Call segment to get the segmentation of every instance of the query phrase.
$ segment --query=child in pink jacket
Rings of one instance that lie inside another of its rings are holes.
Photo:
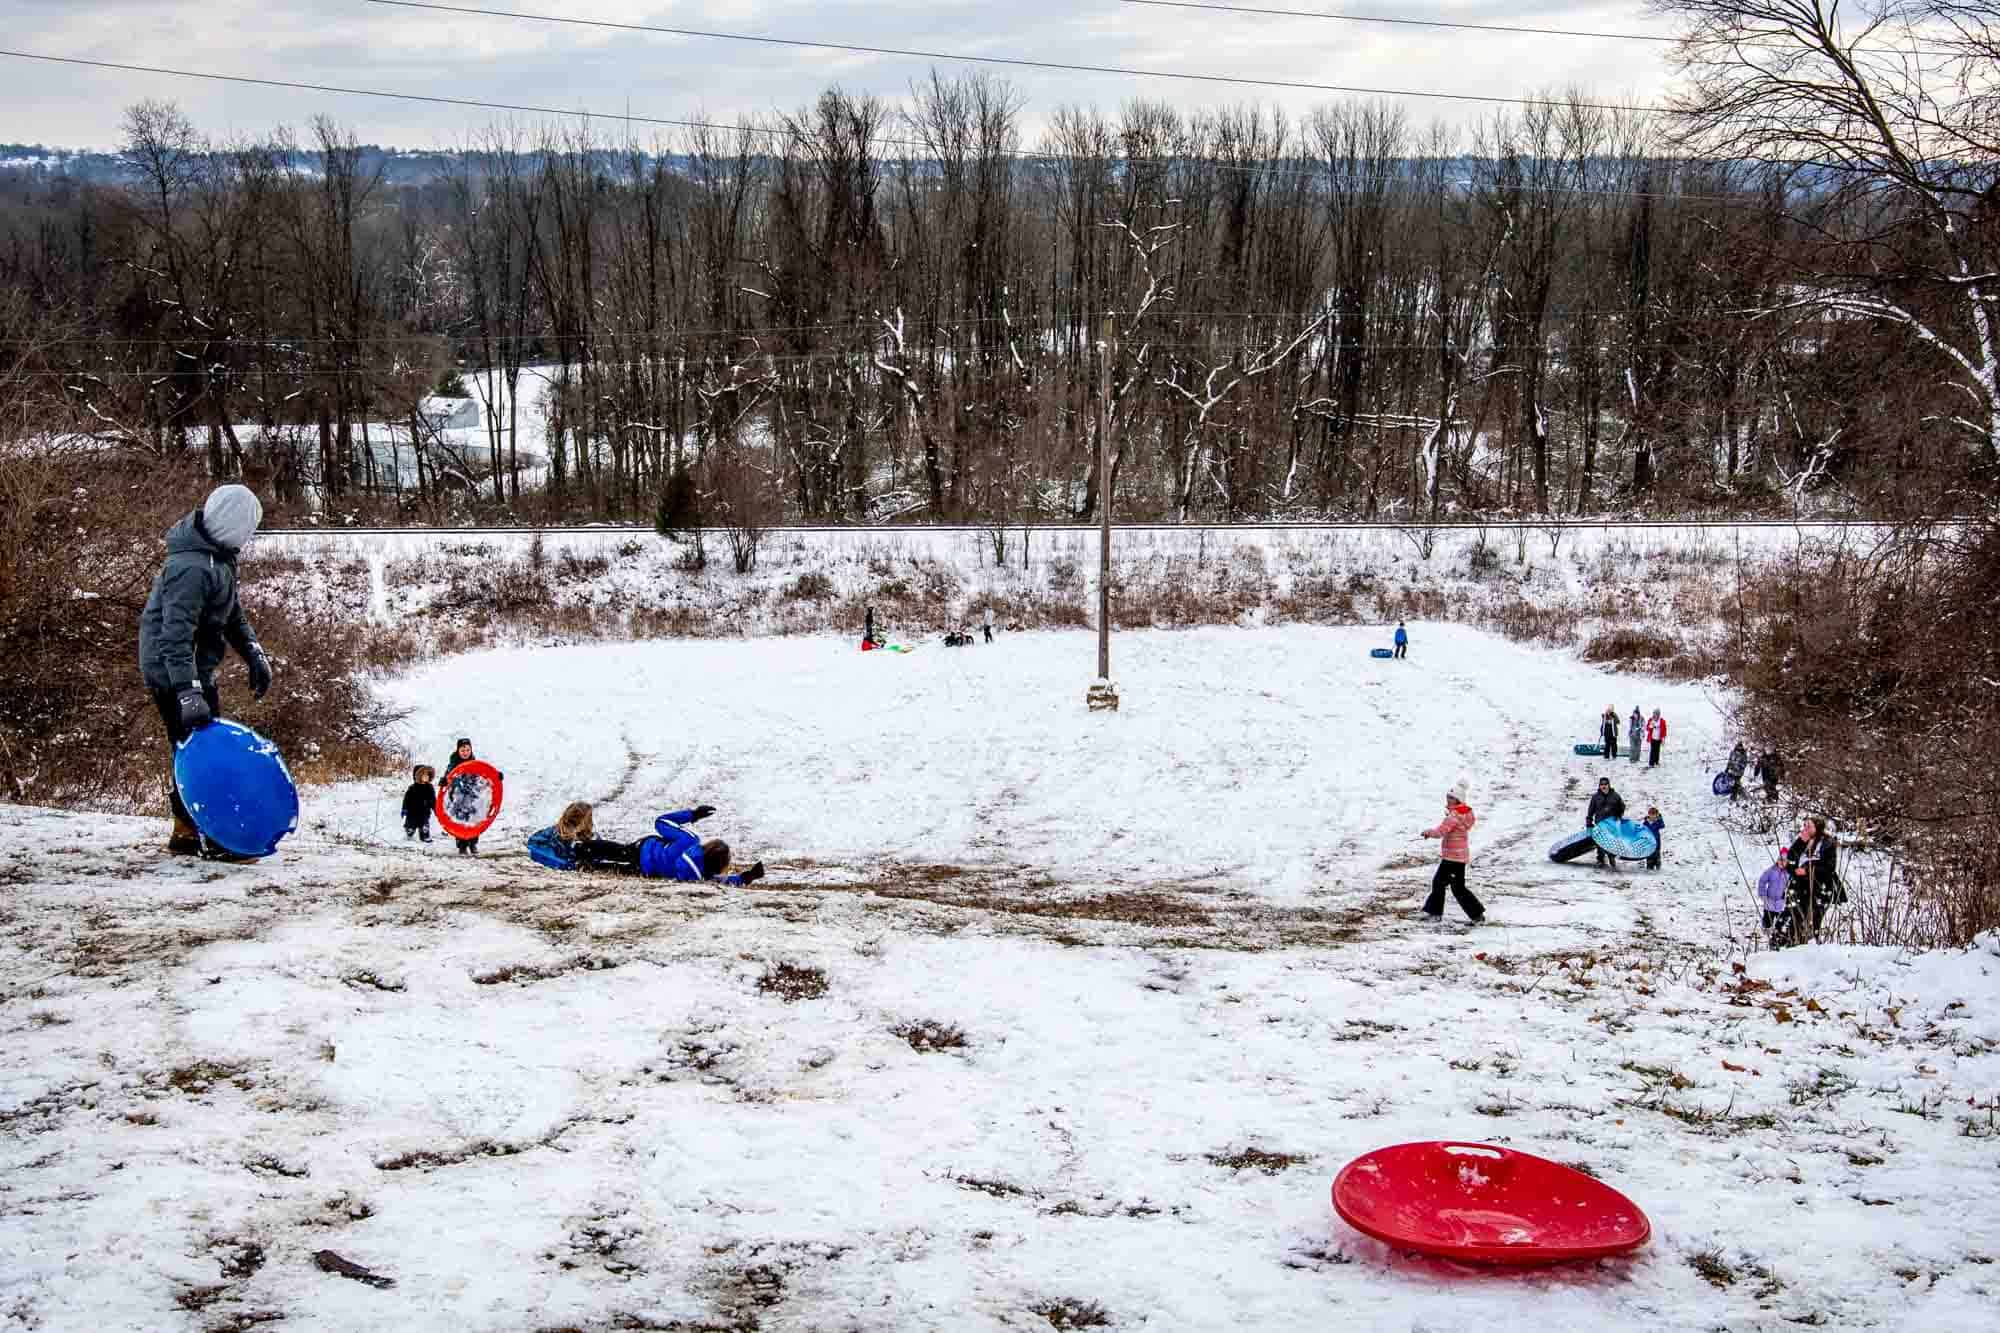
[[[1466,885],[1466,868],[1469,861],[1469,833],[1476,823],[1474,812],[1465,802],[1468,786],[1466,779],[1460,778],[1447,793],[1445,800],[1446,817],[1435,827],[1424,831],[1422,837],[1442,839],[1441,857],[1423,913],[1434,923],[1442,920],[1446,891],[1450,891],[1472,924],[1477,925],[1484,921],[1484,907]]]

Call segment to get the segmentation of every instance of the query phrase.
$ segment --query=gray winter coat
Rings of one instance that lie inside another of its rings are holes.
[[[247,660],[261,648],[238,600],[236,554],[212,541],[201,524],[198,510],[181,519],[167,534],[167,556],[153,584],[140,620],[139,661],[145,683],[151,688],[175,688],[196,680],[211,681],[225,654],[225,644]]]

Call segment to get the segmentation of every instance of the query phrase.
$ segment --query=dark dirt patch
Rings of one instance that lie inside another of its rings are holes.
[[[1023,1197],[1031,1194],[1029,1190],[1004,1181],[961,1175],[953,1178],[956,1183],[964,1188],[996,1198],[1006,1198]]]
[[[460,1148],[438,1151],[422,1150],[401,1154],[375,1163],[376,1169],[384,1171],[396,1171],[412,1169],[429,1170],[439,1167],[455,1165],[480,1158],[515,1156],[526,1150],[526,1146],[488,1140],[478,1140]]]
[[[1046,1320],[1053,1329],[1064,1330],[1109,1327],[1112,1321],[1104,1307],[1096,1302],[1064,1298],[1059,1300],[1042,1302],[1029,1307],[1030,1312]]]
[[[283,1312],[272,1310],[257,1310],[236,1312],[206,1326],[203,1333],[247,1333],[259,1327],[284,1321],[287,1317]]]
[[[309,1174],[309,1168],[290,1164],[271,1154],[262,1154],[249,1158],[244,1163],[244,1168],[255,1174],[293,1179],[306,1178]]]
[[[179,1308],[191,1311],[197,1311],[208,1307],[228,1294],[229,1289],[227,1285],[185,1287],[175,1294],[174,1301]]]
[[[1687,1261],[1690,1267],[1707,1282],[1718,1289],[1727,1289],[1737,1281],[1737,1272],[1725,1262],[1718,1251],[1707,1250],[1691,1254]]]
[[[405,982],[386,980],[371,970],[363,969],[344,974],[341,979],[344,985],[358,989],[371,989],[384,992],[401,992],[405,990]]]
[[[272,1310],[257,1310],[236,1312],[206,1326],[203,1333],[247,1333],[262,1326],[283,1322],[287,1317],[283,1312]]]
[[[1275,1175],[1294,1166],[1309,1163],[1312,1159],[1306,1155],[1271,1152],[1252,1146],[1233,1153],[1206,1153],[1206,1160],[1213,1165],[1237,1171],[1257,1169],[1268,1175]]]
[[[211,1061],[200,1061],[171,1071],[166,1078],[167,1085],[177,1091],[190,1094],[204,1093],[217,1083],[229,1083],[241,1090],[247,1091],[254,1086],[254,1081],[246,1076],[247,1066]]]
[[[257,1241],[232,1238],[221,1238],[211,1243],[210,1252],[216,1258],[223,1276],[234,1281],[250,1278],[263,1267],[266,1261],[266,1250]]]
[[[913,1050],[926,1053],[967,1048],[968,1043],[962,1030],[955,1026],[928,1021],[902,1025],[891,1030],[893,1034],[907,1042]]]
[[[775,994],[788,1003],[820,998],[828,992],[827,975],[819,968],[780,963],[765,972],[757,981],[757,989],[764,994]]]
[[[487,973],[473,974],[472,979],[475,985],[488,986],[506,983],[530,984],[551,980],[576,972],[595,972],[613,970],[622,965],[622,961],[601,956],[581,955],[561,963],[545,966],[523,964],[506,966]]]

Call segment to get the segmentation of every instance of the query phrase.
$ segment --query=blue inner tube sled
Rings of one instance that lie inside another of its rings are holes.
[[[1626,819],[1600,820],[1590,831],[1591,840],[1601,849],[1610,855],[1622,859],[1642,860],[1651,857],[1658,849],[1658,839],[1654,832],[1642,823]]]

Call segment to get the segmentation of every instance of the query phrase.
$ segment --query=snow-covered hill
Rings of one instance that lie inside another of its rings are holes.
[[[274,860],[243,868],[160,862],[161,822],[9,809],[0,973],[0,1326],[45,1328],[612,1329],[1227,1329],[1987,1327],[1999,1319],[2000,943],[1916,960],[1858,948],[1756,952],[1748,885],[1767,849],[1723,828],[1706,783],[1726,739],[1704,688],[1619,676],[1458,626],[1427,626],[1407,662],[1369,659],[1375,630],[1293,627],[1120,635],[1120,713],[1083,710],[1095,649],[1082,633],[1005,633],[994,646],[863,655],[830,636],[503,649],[446,659],[388,681],[411,757],[435,763],[461,733],[507,772],[508,808],[476,861],[402,840],[395,781],[307,792],[305,825]],[[1333,1172],[1368,1148],[1430,1136],[1500,1142],[1578,1165],[1632,1196],[1652,1217],[1655,1239],[1633,1259],[1537,1273],[1490,1274],[1401,1255],[1346,1228],[1327,1203]],[[772,868],[755,890],[694,890],[534,867],[521,840],[571,798],[596,800],[600,832],[638,836],[660,808],[707,800],[721,809],[705,828]],[[1665,868],[1612,874],[1544,859],[1600,771],[1669,819]],[[1479,813],[1471,877],[1493,924],[1471,931],[1414,921],[1436,846],[1418,838],[1461,773]],[[1577,758],[1570,746],[1604,704],[1663,708],[1674,728],[1659,771]],[[318,1266],[324,1251],[395,1281],[382,1290]]]

